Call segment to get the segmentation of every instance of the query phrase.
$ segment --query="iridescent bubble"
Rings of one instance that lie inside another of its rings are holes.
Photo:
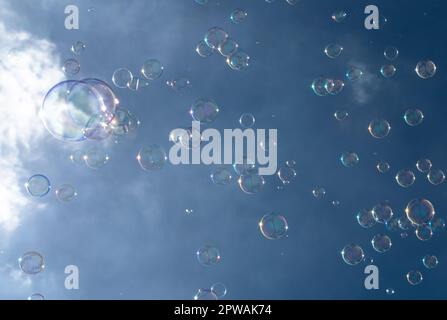
[[[26,299],[30,301],[35,300],[45,300],[45,298],[42,294],[38,293],[34,293],[36,294],[33,294]]]
[[[353,167],[359,163],[359,159],[358,155],[354,152],[346,152],[341,155],[340,160],[343,165],[343,166],[348,167],[348,168]]]
[[[343,109],[341,110],[337,110],[334,114],[335,119],[339,121],[342,121],[346,119],[349,115],[348,111],[347,111]]]
[[[77,41],[72,45],[71,50],[74,54],[78,55],[82,54],[85,50],[86,49],[86,45],[81,41]]]
[[[379,234],[374,236],[371,242],[374,250],[380,253],[382,253],[386,252],[390,249],[392,245],[392,241],[391,240],[387,235]]]
[[[236,9],[231,13],[230,18],[233,23],[237,24],[241,23],[245,21],[248,15],[246,11],[242,9],[238,8],[239,9]]]
[[[195,296],[194,295],[194,300],[209,301],[218,300],[218,298],[216,294],[210,289],[199,289]]]
[[[395,177],[396,182],[402,187],[407,188],[413,185],[416,179],[414,174],[413,171],[406,169],[405,169],[398,172]]]
[[[409,109],[405,112],[404,117],[404,119],[406,123],[410,126],[416,126],[422,123],[424,118],[423,112],[417,109]]]
[[[104,90],[100,89],[99,80],[93,84],[93,78],[80,81],[69,80],[59,83],[49,90],[44,99],[39,115],[46,129],[57,139],[65,141],[81,141],[86,139],[86,133],[93,137],[96,131],[102,124],[107,125],[116,110],[117,103],[109,101]]]
[[[345,246],[341,252],[342,257],[345,263],[353,266],[358,264],[363,261],[365,256],[364,253],[363,249],[359,246],[354,244],[349,244]]]
[[[365,228],[369,228],[373,227],[376,223],[376,221],[373,214],[371,210],[369,210],[363,209],[359,211],[356,216],[357,221],[361,227]]]
[[[433,233],[429,225],[419,225],[421,226],[417,226],[415,232],[417,238],[422,241],[427,241],[431,239],[433,234]]]
[[[423,257],[422,262],[423,260],[423,265],[428,269],[433,269],[437,267],[438,263],[438,258],[434,255],[427,255]]]
[[[288,230],[288,225],[285,217],[277,213],[271,213],[264,215],[259,223],[259,227],[263,236],[270,240],[277,240],[285,236]]]
[[[407,281],[412,285],[418,285],[423,281],[423,277],[420,271],[409,271],[406,276]]]
[[[320,187],[317,187],[312,190],[312,192],[313,196],[317,199],[321,199],[325,197],[326,193],[326,190],[324,188]]]
[[[67,202],[71,201],[77,196],[77,192],[75,188],[71,185],[67,184],[63,184],[57,188],[55,192],[57,199],[63,202]]]
[[[197,45],[195,50],[198,55],[205,58],[210,56],[214,53],[214,49],[210,48],[203,39]]]
[[[154,80],[158,78],[163,74],[164,68],[160,61],[156,59],[149,59],[144,62],[144,63],[141,69],[141,73],[146,79],[150,80]]]
[[[249,174],[254,173],[256,172],[256,168],[255,161],[247,158],[248,157],[244,157],[241,163],[237,163],[233,164],[233,168],[237,175],[238,174],[240,176]]]
[[[387,288],[386,290],[386,294],[389,295],[394,295],[395,294],[395,290],[392,288]]]
[[[399,52],[397,48],[395,47],[389,46],[391,47],[387,47],[384,51],[384,57],[389,60],[391,61],[396,60],[399,54]]]
[[[142,169],[149,171],[153,171],[162,169],[165,164],[167,160],[167,156],[164,149],[158,145],[153,144],[146,147],[141,148],[137,156],[137,159]]]
[[[216,295],[218,299],[221,299],[226,296],[227,292],[227,290],[226,286],[222,283],[216,283],[211,286],[211,291]]]
[[[213,27],[206,32],[204,39],[205,43],[212,49],[217,50],[219,46],[220,45],[225,42],[228,38],[228,34],[222,29],[218,27]]]
[[[246,69],[249,65],[250,60],[250,56],[246,53],[242,51],[236,51],[235,53],[227,57],[226,62],[231,69],[239,71]]]
[[[379,119],[381,120],[372,120],[369,125],[368,128],[369,133],[375,138],[380,139],[387,137],[389,135],[391,128],[389,122],[383,119]]]
[[[332,14],[332,20],[338,23],[342,22],[346,17],[347,16],[347,12],[343,10],[339,10],[341,11],[337,11]]]
[[[31,176],[25,184],[25,187],[29,195],[33,196],[34,197],[42,197],[46,195],[50,191],[51,187],[51,185],[49,179],[45,176],[41,174],[36,174],[32,176]]]
[[[432,229],[433,233],[438,233],[442,230],[444,229],[446,224],[444,219],[439,217],[435,217],[437,218],[433,218],[429,223],[430,228]]]
[[[318,78],[314,80],[311,86],[312,89],[316,95],[320,96],[324,96],[328,95],[328,92],[325,87],[327,79],[322,78]]]
[[[432,184],[434,185],[438,185],[442,184],[445,180],[445,175],[443,171],[444,170],[436,169],[432,169],[428,172],[427,177],[428,181]]]
[[[384,161],[380,161],[380,163],[379,161],[376,167],[378,171],[378,172],[383,173],[385,173],[389,171],[390,170],[390,166],[388,162]]]
[[[198,258],[199,263],[205,266],[210,266],[218,264],[220,262],[221,258],[219,250],[216,247],[208,245],[206,245],[202,247],[196,252],[197,260]]]
[[[326,56],[332,59],[337,58],[342,53],[343,49],[343,48],[341,45],[332,43],[332,44],[327,45],[324,50]]]
[[[416,164],[416,168],[422,173],[428,173],[432,167],[432,162],[428,159],[422,158],[424,159],[419,159]]]
[[[408,216],[403,216],[399,218],[398,221],[399,228],[403,230],[409,230],[413,226],[411,221],[406,217]]]
[[[72,76],[78,74],[80,70],[80,65],[79,61],[76,60],[71,58],[64,61],[62,68],[62,71],[66,74],[70,76]]]
[[[203,98],[195,101],[190,109],[190,114],[195,121],[199,121],[205,123],[210,123],[214,121],[217,117],[220,111],[218,106],[213,100],[209,99],[203,99]]]
[[[435,210],[431,202],[425,199],[418,198],[410,201],[407,206],[405,210],[407,218],[415,225],[420,226],[424,225],[430,222],[430,221],[435,215]]]
[[[228,57],[235,53],[237,51],[239,47],[238,43],[234,40],[230,38],[227,39],[227,40],[219,45],[218,50],[220,54],[226,57]]]
[[[254,194],[260,192],[263,188],[265,184],[265,180],[264,180],[263,176],[259,175],[256,173],[250,173],[239,177],[238,182],[239,185],[242,191],[248,194]]]
[[[119,137],[126,135],[136,130],[140,126],[140,122],[136,116],[126,109],[120,108],[116,110],[115,115],[110,124],[110,128],[114,136]]]
[[[255,123],[255,118],[252,114],[248,113],[245,113],[241,115],[239,119],[239,122],[242,128],[244,128],[244,129],[253,127]]]
[[[89,78],[81,80],[81,82],[88,85],[92,88],[96,94],[98,99],[101,103],[100,106],[101,110],[96,110],[97,112],[91,116],[101,116],[103,120],[106,124],[110,123],[114,116],[117,108],[119,104],[119,100],[116,95],[112,88],[105,82],[101,80],[94,78]]]
[[[389,64],[387,65],[383,65],[380,70],[380,74],[381,73],[383,77],[388,78],[390,78],[394,76],[396,72],[397,69],[396,68],[394,65]]]
[[[341,80],[339,80],[327,79],[325,83],[325,89],[328,93],[332,95],[336,95],[340,93],[343,89],[345,85],[345,83]]]
[[[93,147],[88,150],[87,151],[84,156],[84,161],[87,166],[88,167],[92,169],[99,169],[106,165],[109,160],[109,156],[108,155],[102,148],[97,147]]]
[[[351,81],[356,81],[360,79],[363,75],[363,71],[360,69],[356,67],[351,67],[347,70],[346,74],[346,78]]]
[[[31,251],[33,252],[28,252],[23,254],[18,260],[20,268],[24,273],[32,275],[40,273],[45,268],[44,263],[44,259],[42,255],[37,252]]]
[[[277,175],[283,184],[289,184],[296,176],[296,172],[293,168],[286,166],[279,168]]]
[[[373,207],[372,209],[372,213],[375,220],[379,223],[385,223],[391,220],[394,214],[392,209],[387,202],[381,202]]]
[[[166,83],[169,87],[176,91],[180,93],[184,93],[185,92],[189,89],[191,88],[191,82],[189,79],[182,77],[171,80],[168,80]]]
[[[112,77],[112,81],[115,86],[119,88],[128,88],[129,84],[133,81],[133,77],[132,72],[125,68],[120,68],[116,70],[115,70]]]
[[[436,73],[437,68],[435,64],[435,63],[429,60],[423,60],[425,61],[420,61],[416,66],[415,71],[419,77],[423,79],[427,79],[433,77]]]
[[[211,180],[212,180],[214,184],[219,185],[226,185],[230,183],[232,179],[232,175],[230,170],[229,170],[225,167],[218,167],[212,172],[211,176]]]

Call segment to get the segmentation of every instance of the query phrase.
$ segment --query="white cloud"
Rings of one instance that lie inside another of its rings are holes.
[[[13,19],[13,13],[0,1],[4,10],[0,17],[7,15],[8,24],[0,21],[0,112],[1,116],[0,135],[0,200],[0,229],[11,232],[18,226],[21,214],[30,203],[30,199],[23,193],[23,180],[29,174],[23,164],[21,159],[39,156],[34,146],[38,145],[44,135],[44,128],[38,117],[38,111],[45,94],[54,84],[63,79],[63,74],[59,67],[60,63],[56,51],[55,45],[45,39],[37,39],[31,33],[10,26],[12,21],[19,21],[19,19]]]

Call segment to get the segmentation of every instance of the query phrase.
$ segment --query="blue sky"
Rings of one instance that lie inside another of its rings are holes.
[[[112,1],[0,0],[0,60],[4,62],[11,49],[19,47],[29,60],[13,68],[1,63],[0,84],[0,103],[4,116],[1,124],[0,217],[0,299],[23,299],[38,291],[50,299],[191,299],[198,290],[220,281],[228,287],[228,299],[357,299],[399,298],[420,299],[446,297],[444,265],[446,260],[444,232],[423,243],[412,234],[404,240],[395,232],[388,233],[394,245],[386,254],[375,253],[369,242],[375,234],[386,232],[382,224],[365,231],[355,222],[356,211],[389,199],[397,217],[401,215],[407,203],[418,196],[431,200],[439,216],[445,217],[445,184],[433,187],[415,168],[416,161],[423,156],[431,159],[435,168],[446,169],[444,100],[446,47],[441,40],[446,26],[442,14],[446,5],[441,1],[374,1],[389,22],[379,31],[367,31],[363,26],[365,1],[302,0],[294,7],[281,0],[270,4],[260,0],[211,0],[204,7],[191,0]],[[212,97],[219,105],[221,112],[212,126],[217,129],[237,128],[240,114],[248,112],[255,116],[257,128],[278,128],[278,156],[280,165],[291,159],[296,161],[297,178],[281,192],[276,189],[279,179],[269,176],[264,191],[255,195],[243,194],[235,182],[225,187],[213,185],[209,177],[213,167],[167,165],[159,172],[144,172],[134,158],[141,147],[155,143],[169,149],[168,135],[173,128],[190,126],[189,106],[199,97]],[[137,115],[142,123],[136,136],[120,144],[105,144],[111,161],[103,168],[97,171],[69,162],[69,155],[74,149],[91,147],[92,142],[72,143],[57,141],[44,128],[36,113],[47,90],[62,79],[61,63],[72,56],[70,46],[79,39],[88,46],[80,57],[81,71],[77,78],[96,77],[109,82],[115,69],[125,66],[136,73],[147,58],[158,58],[165,67],[163,76],[138,92],[116,89],[122,105]],[[224,28],[252,58],[249,68],[241,72],[232,71],[219,54],[203,59],[193,49],[207,30],[214,26]],[[30,199],[22,185],[34,173],[44,173],[55,186],[67,183],[76,186],[79,196],[71,203],[60,203],[52,193],[41,199]],[[363,285],[363,264],[352,268],[343,262],[339,252],[347,243],[358,243],[380,269],[380,291],[366,291]],[[366,76],[358,83],[348,83],[338,96],[317,97],[309,87],[318,76],[342,78],[349,65],[361,66]],[[277,241],[264,240],[257,225],[263,215],[272,211],[283,213],[289,224],[288,237]],[[17,261],[21,254],[33,249],[45,256],[46,270],[30,278],[19,271]],[[207,268],[200,265],[195,256],[196,249],[211,243],[220,249],[222,260],[219,265]],[[385,79],[379,76],[380,65],[387,63],[382,52],[390,44],[400,50],[395,78]],[[374,140],[367,131],[368,122],[376,118],[386,118],[392,126],[391,134],[384,140]],[[80,268],[80,290],[70,291],[64,289],[64,267],[72,263]],[[414,72],[415,63],[424,59],[432,59],[439,68],[434,78],[422,81]],[[65,30],[64,25],[64,7],[73,3],[80,8],[80,30]],[[394,179],[395,172],[410,167],[416,174],[416,183],[408,189],[399,188]],[[407,108],[420,108],[426,117],[420,126],[412,128],[403,123],[403,114]],[[166,86],[165,81],[180,77],[189,78],[193,87],[181,96]],[[357,167],[344,169],[338,158],[344,151],[356,151],[361,159]],[[324,55],[323,48],[334,41],[344,46],[343,54],[333,61]],[[414,288],[405,281],[405,273],[418,268],[424,275],[424,283]],[[229,21],[230,13],[239,6],[249,13],[245,23],[235,25]],[[440,263],[437,269],[425,270],[420,259],[428,253],[437,255]],[[392,167],[389,173],[380,176],[374,167],[379,160],[387,160]],[[331,20],[332,12],[345,9],[349,14],[344,22],[337,24]],[[349,111],[350,117],[340,124],[332,114],[342,107]],[[316,186],[323,186],[327,192],[324,200],[313,199],[311,191]],[[393,287],[397,293],[390,298],[384,291]],[[340,206],[332,207],[331,200],[340,200]],[[186,215],[184,209],[194,209],[194,214]]]

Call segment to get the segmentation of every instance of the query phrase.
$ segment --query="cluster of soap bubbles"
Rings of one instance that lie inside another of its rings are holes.
[[[334,95],[338,95],[343,89],[345,85],[344,81],[343,80],[335,79],[337,80],[320,77],[313,81],[311,87],[314,93],[319,96]]]
[[[286,185],[290,184],[295,177],[296,177],[296,173],[295,166],[296,165],[295,161],[286,161],[285,165],[280,167],[277,172],[278,177],[282,183],[282,184]]]
[[[49,179],[45,175],[41,174],[34,174],[29,178],[25,184],[25,188],[28,194],[33,197],[38,198],[43,197],[49,193],[52,187]],[[76,189],[72,185],[68,184],[63,184],[56,188],[55,192],[56,198],[62,202],[67,202],[71,201],[78,195]]]
[[[225,297],[227,293],[227,289],[225,285],[222,283],[218,282],[218,283],[213,284],[210,289],[204,288],[199,289],[195,296],[194,295],[194,300],[217,300],[221,299]]]
[[[39,115],[45,127],[50,134],[59,140],[66,141],[103,140],[113,135],[121,135],[122,126],[138,126],[139,121],[132,117],[132,119],[126,119],[130,114],[122,115],[128,111],[118,108],[119,104],[119,100],[108,84],[101,80],[92,78],[80,80],[68,80],[57,84],[49,90],[44,99]]]
[[[80,149],[74,150],[70,155],[70,160],[75,164],[81,165],[82,164],[86,165],[88,168],[96,170],[101,168],[105,166],[109,162],[110,158],[106,150],[99,146],[94,146],[84,150]]]
[[[213,27],[208,30],[205,35],[203,40],[200,41],[196,46],[196,51],[199,56],[204,57],[208,57],[214,54],[216,51],[226,58],[226,63],[231,69],[240,71],[245,69],[249,66],[250,60],[250,56],[239,48],[239,44],[234,39],[230,38],[227,32],[218,27]],[[242,16],[243,14],[239,12],[238,15]]]
[[[62,66],[62,70],[67,76],[72,77],[76,75],[80,72],[81,68],[80,62],[79,62],[77,58],[69,58],[64,61]],[[79,56],[85,51],[86,47],[85,43],[81,41],[75,41],[77,42],[73,43],[70,50],[75,56]]]
[[[122,67],[115,70],[112,76],[112,81],[115,86],[122,89],[128,88],[132,91],[138,91],[142,88],[149,86],[151,81],[155,80],[161,77],[165,68],[159,60],[154,58],[150,58],[145,61],[142,66],[137,75],[134,75],[129,69]],[[181,90],[180,87],[186,86],[187,88],[190,84],[188,79],[180,78],[166,83],[172,87],[175,87]]]

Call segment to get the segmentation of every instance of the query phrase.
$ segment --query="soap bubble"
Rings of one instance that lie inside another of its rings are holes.
[[[244,175],[239,177],[238,182],[239,185],[241,189],[244,193],[250,194],[254,194],[260,192],[263,188],[265,184],[265,180],[264,180],[263,176],[259,175],[255,173],[249,173],[251,174]]]
[[[324,96],[328,95],[328,92],[325,87],[326,85],[327,79],[321,78],[316,78],[312,83],[311,87],[314,93],[319,96]]]
[[[245,21],[247,16],[248,16],[247,12],[242,9],[236,9],[231,13],[230,18],[233,23],[237,24],[241,23]]]
[[[198,55],[202,57],[207,57],[211,56],[214,52],[214,49],[210,48],[203,39],[197,45],[195,50]]]
[[[112,81],[115,86],[119,88],[128,88],[128,85],[132,82],[133,78],[132,72],[125,68],[120,68],[116,70],[115,70],[112,77]]]
[[[249,113],[243,113],[239,119],[239,122],[242,128],[244,128],[244,129],[253,127],[255,123],[255,119],[253,115]]]
[[[386,290],[386,294],[390,295],[394,295],[395,294],[395,290],[392,288],[387,288]]]
[[[435,210],[431,202],[425,199],[421,198],[417,198],[410,201],[407,205],[405,210],[407,218],[414,224],[418,226],[421,226],[429,223],[431,219],[435,216]]]
[[[331,58],[332,59],[337,58],[342,53],[343,49],[343,48],[341,45],[332,43],[334,44],[330,44],[325,47],[324,51],[327,57]]]
[[[346,17],[347,15],[346,11],[342,10],[340,11],[334,12],[332,15],[332,20],[338,23],[342,22]]]
[[[29,194],[34,197],[42,197],[46,195],[50,191],[51,187],[51,185],[49,179],[45,176],[41,174],[36,174],[32,176],[31,176],[25,184],[25,187],[28,193]]]
[[[346,152],[341,155],[340,160],[345,167],[352,167],[358,164],[359,160],[359,158],[357,154],[353,152]]]
[[[432,169],[428,172],[427,177],[428,181],[432,184],[434,185],[438,185],[442,184],[445,180],[445,175],[443,171],[444,170],[436,169]]]
[[[384,161],[380,161],[380,163],[379,161],[376,167],[377,169],[380,173],[385,173],[389,171],[390,169],[390,167],[389,163]]]
[[[427,241],[431,239],[433,234],[433,233],[429,225],[421,225],[416,227],[415,234],[418,239],[422,241]]]
[[[394,214],[392,208],[385,202],[381,202],[373,207],[372,209],[372,213],[374,217],[375,220],[379,223],[385,223],[389,221],[390,221]]]
[[[350,244],[345,246],[341,252],[342,257],[345,263],[353,266],[358,264],[363,261],[365,256],[364,253],[363,249],[359,246],[354,244]]]
[[[201,264],[205,266],[209,266],[218,264],[220,262],[221,258],[219,250],[216,247],[208,245],[206,245],[197,250],[196,255],[199,262]]]
[[[74,54],[78,55],[82,54],[85,50],[86,49],[86,45],[81,41],[77,41],[72,45],[71,50]]]
[[[361,227],[365,228],[369,228],[373,227],[376,223],[372,210],[369,210],[363,209],[358,212],[356,217],[357,221]]]
[[[384,138],[388,136],[391,129],[389,122],[383,119],[379,120],[372,120],[369,125],[368,128],[369,133],[375,138],[380,139]]]
[[[162,75],[164,68],[160,61],[156,59],[149,59],[144,62],[144,63],[141,69],[141,73],[146,79],[150,80],[154,80],[158,78]]]
[[[226,57],[228,57],[235,53],[237,51],[239,47],[238,43],[234,40],[230,38],[227,39],[227,40],[219,45],[218,50],[220,54]]]
[[[56,196],[60,201],[64,202],[68,202],[73,200],[77,195],[76,189],[71,185],[67,184],[65,184],[58,187],[55,192]]]
[[[107,153],[101,148],[95,147],[93,147],[88,150],[87,151],[84,156],[84,161],[87,166],[88,167],[92,169],[99,169],[106,165],[109,160],[109,157]]]
[[[434,255],[427,255],[423,257],[422,262],[423,260],[423,265],[428,269],[432,269],[436,268],[438,264],[438,260],[436,256]]]
[[[434,217],[429,223],[429,227],[432,229],[433,233],[437,233],[444,229],[446,224],[444,219],[440,217]]]
[[[217,117],[220,111],[218,106],[213,100],[209,99],[197,99],[193,104],[190,109],[190,114],[195,121],[199,121],[205,123],[210,123],[214,121]]]
[[[228,34],[222,29],[218,27],[214,27],[210,29],[209,29],[205,35],[204,40],[207,45],[213,50],[217,50],[219,46],[220,45],[225,42],[228,38]]]
[[[277,174],[278,174],[279,179],[281,180],[283,184],[288,184],[294,179],[296,175],[296,171],[294,169],[287,166],[284,166],[279,169]]]
[[[317,187],[312,190],[312,192],[313,196],[317,199],[321,199],[325,197],[326,193],[326,190],[324,188],[320,187]]]
[[[344,110],[337,110],[334,114],[335,119],[339,121],[342,121],[346,119],[349,115],[348,111]]]
[[[347,79],[351,81],[356,81],[360,79],[363,75],[363,71],[360,69],[356,67],[351,67],[347,70],[346,75]]]
[[[409,271],[406,276],[407,281],[412,285],[418,285],[423,281],[423,277],[420,271]]]
[[[176,91],[180,93],[182,93],[186,91],[191,88],[191,82],[189,79],[182,77],[171,80],[168,80],[166,83],[169,87]]]
[[[371,242],[374,250],[380,253],[384,253],[388,251],[391,248],[392,244],[391,240],[387,235],[379,234],[374,236]]]
[[[387,65],[383,65],[380,70],[380,74],[381,73],[383,77],[388,78],[390,78],[394,76],[396,72],[397,69],[396,68],[394,65],[389,64]]]
[[[397,48],[390,46],[391,47],[387,47],[384,51],[384,57],[389,60],[391,61],[396,60],[399,54],[399,52]]]
[[[141,148],[137,156],[137,159],[142,169],[148,171],[153,171],[162,169],[165,164],[167,160],[167,155],[163,148],[158,145],[153,144],[146,147]]]
[[[434,62],[433,62],[429,60],[423,60],[425,61],[420,61],[417,65],[415,69],[415,71],[419,77],[423,79],[427,79],[433,77],[436,73],[437,68]]]
[[[271,213],[264,215],[259,223],[259,227],[263,236],[270,240],[276,240],[281,238],[285,236],[288,230],[288,225],[285,217],[279,214],[275,213]]]
[[[406,215],[401,217],[398,220],[398,224],[400,229],[405,230],[409,230],[413,226],[412,222],[408,219]]]
[[[218,299],[221,299],[226,296],[227,292],[227,290],[226,286],[222,283],[216,283],[211,286],[211,291],[216,295]]]
[[[423,112],[417,109],[409,109],[405,112],[404,117],[404,119],[406,123],[410,126],[416,126],[422,123],[422,122],[424,118]]]
[[[218,300],[218,298],[216,294],[210,289],[199,289],[195,296],[194,295],[194,300],[200,300],[205,301],[209,300],[210,301],[214,300]]]
[[[396,182],[402,187],[406,188],[411,186],[413,185],[415,181],[415,177],[414,173],[410,170],[405,169],[398,172],[395,177]]]
[[[26,299],[30,301],[35,300],[45,300],[45,298],[42,294],[38,293],[34,293],[36,294],[33,294]]]
[[[325,89],[328,93],[332,95],[336,95],[340,93],[343,89],[345,85],[345,83],[341,80],[339,80],[327,79],[325,83]]]
[[[227,57],[226,62],[228,66],[230,66],[231,69],[239,71],[246,69],[249,65],[250,60],[250,56],[246,53],[242,51],[237,51],[231,55]]]
[[[423,173],[428,173],[432,167],[432,162],[428,159],[422,158],[424,159],[419,159],[416,164],[417,170]]]
[[[70,76],[72,76],[78,74],[80,70],[80,64],[76,59],[72,59],[72,58],[64,61],[62,68],[62,71],[66,74]]]
[[[45,268],[44,263],[44,259],[42,255],[37,252],[31,251],[33,252],[28,252],[23,254],[18,260],[20,268],[24,273],[32,275],[40,273]]]
[[[211,180],[212,180],[214,184],[219,185],[226,185],[230,183],[232,179],[231,171],[224,167],[218,167],[212,172],[211,176]]]

